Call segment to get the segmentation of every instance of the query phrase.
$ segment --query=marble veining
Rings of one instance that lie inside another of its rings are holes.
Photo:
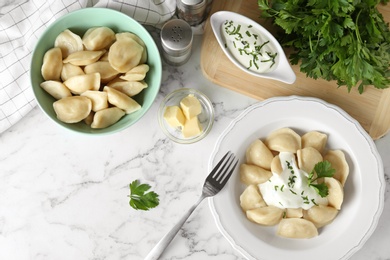
[[[171,67],[164,64],[163,81],[159,94],[152,108],[137,124],[117,134],[98,137],[90,137],[73,133],[58,127],[45,116],[37,107],[18,123],[0,135],[0,259],[10,260],[41,259],[72,260],[99,259],[143,259],[158,241],[198,198],[207,172],[207,167],[211,153],[220,134],[245,108],[257,101],[213,84],[203,77],[200,67],[200,54],[201,36],[195,36],[191,61],[180,67]],[[197,88],[205,93],[213,102],[216,114],[214,127],[208,136],[200,142],[190,145],[179,145],[167,139],[159,128],[157,117],[158,107],[164,96],[173,90],[182,87]],[[190,259],[204,259],[223,260],[244,259],[220,233],[210,212],[208,201],[204,200],[190,217],[161,258],[167,260]],[[386,190],[385,207],[377,229],[361,250],[352,256],[352,260],[385,260],[390,258],[390,227],[389,223],[390,215],[389,193],[390,181],[390,135],[376,142],[385,165]],[[136,211],[129,207],[129,183],[136,179],[148,183],[160,196],[160,206],[149,211]]]

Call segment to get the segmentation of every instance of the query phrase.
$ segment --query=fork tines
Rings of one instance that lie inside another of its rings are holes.
[[[224,186],[229,179],[238,163],[238,159],[235,156],[231,151],[228,151],[213,169],[209,175],[206,180],[208,181],[212,181],[216,182],[216,184]]]

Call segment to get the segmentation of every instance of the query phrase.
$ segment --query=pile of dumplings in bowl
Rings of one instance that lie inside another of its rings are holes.
[[[53,47],[45,52],[41,69],[41,73],[44,80],[39,86],[54,98],[53,107],[57,118],[64,123],[71,124],[82,122],[94,129],[102,129],[117,123],[123,116],[137,112],[142,106],[133,98],[149,86],[144,80],[149,70],[146,45],[140,37],[130,32],[122,32],[118,33],[106,26],[90,27],[83,35],[79,35],[68,29],[63,30],[55,39]]]

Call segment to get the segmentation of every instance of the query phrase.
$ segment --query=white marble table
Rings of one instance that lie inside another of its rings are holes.
[[[200,50],[201,36],[196,36],[194,42],[193,55],[187,64],[177,68],[164,65],[162,86],[158,97],[150,111],[135,125],[120,133],[106,136],[90,137],[69,132],[55,125],[37,107],[16,125],[0,135],[0,260],[47,259],[65,260],[92,259],[143,259],[156,243],[197,199],[207,172],[209,157],[220,134],[241,111],[257,101],[208,82],[203,76],[200,67]],[[189,87],[199,89],[208,95],[213,102],[216,114],[214,128],[204,140],[192,145],[179,145],[167,139],[159,128],[157,118],[157,108],[164,96],[173,90],[182,87]],[[244,259],[231,246],[218,230],[210,212],[208,202],[204,201],[181,230],[161,259]],[[390,134],[376,143],[385,164],[385,178],[387,183],[384,210],[377,229],[361,250],[350,259],[359,260],[373,259],[382,260],[390,259],[390,205],[389,198],[390,180]],[[149,183],[160,196],[160,206],[147,212],[134,210],[128,205],[129,183],[136,179]]]

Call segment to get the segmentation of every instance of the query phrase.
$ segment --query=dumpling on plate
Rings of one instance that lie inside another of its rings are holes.
[[[333,207],[323,205],[319,205],[317,206],[313,206],[313,207],[309,209],[304,211],[304,218],[312,222],[318,228],[322,227],[332,222],[337,215],[339,211]]]
[[[240,205],[241,207],[244,212],[248,210],[256,208],[264,207],[267,205],[266,204],[256,185],[249,185],[240,196]]]
[[[56,47],[50,49],[44,54],[42,67],[41,68],[41,73],[44,80],[60,80],[61,73],[63,64],[62,61],[62,53],[60,48]]]
[[[349,166],[346,160],[345,155],[341,150],[330,150],[324,155],[324,160],[326,160],[330,162],[333,169],[335,169],[335,172],[333,177],[339,181],[344,186],[349,174]]]
[[[282,128],[274,131],[266,138],[265,143],[268,147],[271,150],[281,152],[287,152],[296,153],[297,149],[301,149],[301,137],[293,130],[289,128]]]
[[[263,183],[267,181],[272,177],[272,173],[270,171],[256,165],[246,164],[241,164],[240,167],[240,178],[241,182],[248,185],[253,184],[259,184]]]
[[[252,221],[261,225],[268,226],[272,226],[278,224],[282,218],[284,211],[284,210],[274,206],[267,206],[258,208],[251,209],[246,211],[247,218]]]
[[[107,27],[103,26],[101,27],[94,27],[87,30],[83,36],[82,41],[86,49],[94,51],[98,50],[107,49],[115,40],[115,34],[113,30]]]
[[[82,51],[84,48],[81,37],[68,29],[66,29],[58,35],[55,40],[54,46],[60,48],[62,53],[63,58],[67,58],[69,54],[79,51]]]
[[[68,123],[76,123],[81,121],[87,117],[91,113],[92,103],[89,98],[80,96],[72,96],[64,98],[58,100],[53,103],[53,107],[58,119],[63,122]]]
[[[316,164],[324,160],[320,152],[316,149],[312,147],[306,147],[298,150],[297,153],[298,164],[299,168],[307,173],[310,173],[313,169]]]
[[[328,200],[328,205],[340,210],[344,199],[344,192],[342,184],[336,179],[332,177],[325,177],[323,182],[327,185],[328,189],[328,194],[327,198]]]
[[[296,238],[305,239],[312,238],[318,236],[318,231],[314,224],[310,221],[305,219],[299,218],[285,218],[280,221],[280,222],[278,226],[277,233],[279,236],[289,238]]]
[[[253,141],[247,149],[246,152],[246,160],[248,164],[253,164],[268,170],[270,170],[273,157],[274,157],[272,153],[266,145],[259,139]]]
[[[308,147],[312,147],[316,149],[320,152],[322,153],[324,149],[327,142],[327,135],[323,133],[316,131],[312,131],[305,133],[301,138],[302,144],[302,148]]]

